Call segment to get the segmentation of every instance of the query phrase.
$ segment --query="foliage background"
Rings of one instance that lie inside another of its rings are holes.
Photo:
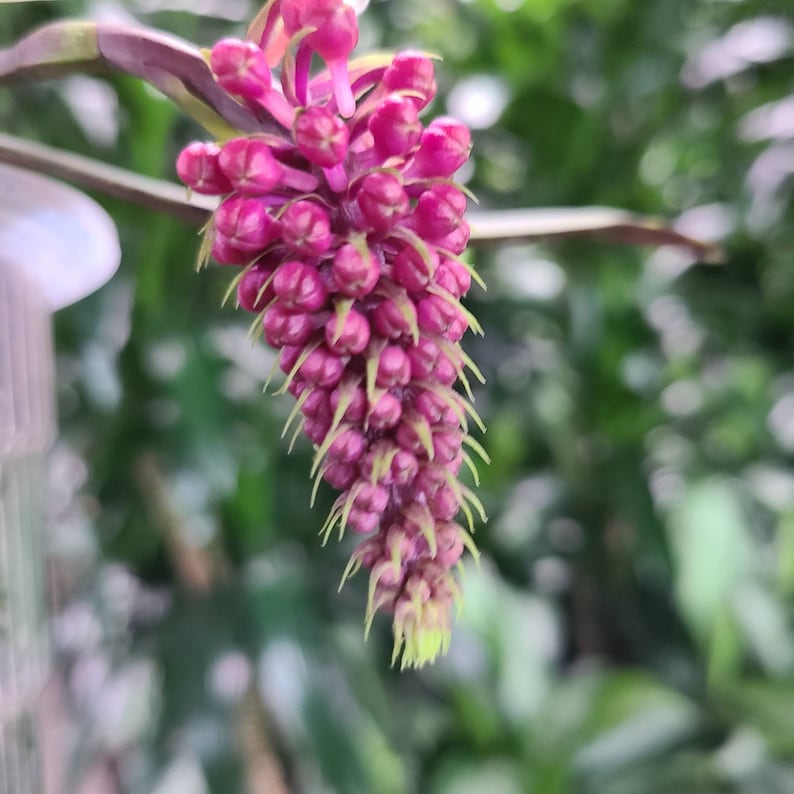
[[[288,457],[280,433],[288,401],[260,394],[273,357],[246,339],[247,319],[219,305],[229,275],[220,268],[194,275],[195,232],[172,220],[101,197],[119,225],[124,254],[121,272],[103,291],[57,316],[61,439],[52,458],[51,516],[56,648],[79,727],[73,738],[75,780],[91,765],[105,766],[119,791],[156,794],[280,790],[266,778],[276,768],[289,791],[448,794],[778,793],[794,792],[794,373],[792,367],[794,96],[790,96],[794,34],[784,3],[717,0],[397,0],[371,3],[362,21],[362,47],[415,45],[444,55],[435,112],[458,112],[477,127],[470,185],[485,207],[606,204],[678,218],[680,229],[725,244],[724,265],[696,265],[679,251],[622,248],[599,240],[476,250],[489,292],[473,291],[469,301],[488,333],[466,345],[489,379],[477,395],[492,461],[480,492],[492,518],[477,534],[483,565],[467,565],[466,608],[447,659],[416,674],[389,669],[390,637],[384,621],[362,640],[363,578],[335,593],[351,541],[321,549],[316,534],[331,495],[310,511],[307,443]],[[171,179],[175,153],[199,132],[153,92],[131,79],[72,79],[0,92],[0,129]],[[97,2],[65,1],[0,7],[0,43],[8,43],[38,23],[66,16],[139,20],[203,44],[243,31],[256,6],[247,0]]]

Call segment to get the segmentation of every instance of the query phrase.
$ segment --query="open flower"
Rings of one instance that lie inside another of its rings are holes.
[[[178,157],[179,178],[197,192],[224,196],[208,228],[208,249],[220,263],[245,266],[236,280],[239,305],[256,314],[268,344],[280,350],[279,363],[296,403],[287,426],[295,422],[316,447],[312,475],[341,491],[322,530],[323,538],[349,530],[361,536],[342,581],[361,567],[370,571],[367,627],[378,611],[393,613],[394,657],[407,667],[431,661],[448,646],[453,607],[461,599],[455,569],[465,548],[477,553],[470,536],[476,512],[485,520],[479,499],[457,479],[464,463],[477,475],[470,451],[487,456],[468,433],[469,421],[482,425],[468,399],[452,388],[459,381],[471,398],[466,369],[481,377],[459,344],[466,329],[480,327],[460,302],[476,274],[460,256],[468,240],[465,194],[451,180],[469,155],[471,140],[465,125],[446,117],[424,125],[418,116],[435,94],[433,62],[420,52],[402,52],[390,59],[348,61],[359,36],[355,15],[342,0],[273,0],[265,10],[259,41],[223,40],[213,47],[209,62],[219,85],[252,110],[266,114],[280,125],[281,135],[264,126],[261,132],[219,143],[191,143]],[[312,77],[312,55],[318,55],[328,69]],[[270,68],[281,63],[279,91]],[[453,521],[462,512],[469,529]]]

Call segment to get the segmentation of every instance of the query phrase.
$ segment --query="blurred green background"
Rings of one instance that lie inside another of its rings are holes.
[[[491,458],[480,491],[491,521],[477,530],[482,566],[467,565],[466,604],[448,658],[420,672],[403,674],[389,668],[391,638],[386,619],[363,641],[364,577],[335,592],[353,540],[320,548],[317,532],[333,496],[328,488],[311,510],[308,442],[289,456],[279,434],[290,400],[261,394],[273,355],[247,339],[248,318],[219,305],[230,273],[217,267],[195,276],[196,231],[173,220],[99,196],[118,224],[124,253],[121,271],[105,289],[56,317],[61,438],[52,457],[51,517],[55,647],[80,730],[72,752],[75,780],[90,766],[104,765],[124,793],[338,792],[342,794],[789,794],[794,791],[794,367],[794,231],[791,196],[794,167],[794,34],[788,2],[713,0],[396,0],[370,3],[362,19],[361,49],[414,45],[443,55],[433,113],[450,112],[474,126],[474,166],[464,177],[485,208],[606,204],[677,219],[679,230],[725,245],[725,263],[700,266],[681,250],[629,248],[594,240],[475,249],[489,292],[474,289],[467,301],[487,330],[485,338],[463,340],[489,380],[476,394]],[[76,78],[0,91],[0,129],[171,180],[178,148],[201,133],[157,94],[133,79]],[[142,22],[206,45],[226,34],[241,34],[258,6],[250,0],[137,0],[128,3],[66,1],[1,6],[0,43],[7,44],[39,23],[66,16]]]

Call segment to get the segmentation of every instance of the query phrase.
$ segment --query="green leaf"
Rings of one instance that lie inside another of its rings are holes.
[[[748,581],[754,569],[753,547],[745,517],[736,493],[736,485],[727,479],[714,478],[693,485],[669,518],[668,531],[673,556],[676,599],[683,617],[707,654],[712,680],[728,677],[734,672],[739,661],[742,640],[735,623],[732,605],[741,585]]]

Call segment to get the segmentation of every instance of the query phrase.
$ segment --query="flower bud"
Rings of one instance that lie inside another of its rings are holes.
[[[402,415],[402,404],[400,400],[389,392],[385,392],[376,399],[369,412],[367,419],[368,425],[371,429],[382,431],[388,430],[396,426],[399,422]]]
[[[351,487],[355,481],[357,476],[357,467],[354,465],[334,462],[328,465],[324,470],[322,476],[325,481],[338,490],[344,491]],[[322,443],[325,434],[321,434],[314,443]]]
[[[215,230],[211,248],[211,257],[221,264],[228,265],[246,265],[251,261],[252,257],[251,251],[244,250],[234,245],[230,239]]]
[[[301,407],[301,412],[305,417],[330,423],[333,417],[330,402],[330,393],[327,389],[313,388],[304,401]]]
[[[416,394],[413,399],[412,404],[413,409],[424,416],[431,425],[446,425],[457,426],[459,422],[459,417],[450,406],[448,402],[437,393],[428,389],[425,389]]]
[[[326,343],[331,351],[341,355],[354,355],[362,352],[369,345],[370,335],[370,327],[366,317],[353,308],[343,316],[331,316],[325,326],[325,333]]]
[[[343,294],[350,297],[361,298],[371,293],[380,277],[380,268],[376,259],[368,250],[365,256],[352,244],[346,243],[338,249],[334,257],[332,268],[333,278],[337,289]]]
[[[396,339],[404,335],[410,335],[413,330],[412,322],[416,322],[416,307],[411,301],[407,301],[403,304],[399,305],[393,300],[389,298],[382,301],[373,312],[373,324],[384,337],[391,339]]]
[[[411,366],[408,357],[402,348],[394,345],[388,345],[381,352],[378,359],[378,365],[375,383],[378,387],[388,389],[405,385],[409,382],[411,375]]]
[[[285,345],[281,350],[279,358],[279,368],[286,374],[290,373],[304,351],[302,345]],[[297,398],[304,389],[308,388],[308,385],[298,376],[289,384],[288,389],[293,396]]]
[[[176,170],[180,180],[197,193],[208,195],[218,195],[230,192],[232,188],[231,184],[219,165],[220,147],[213,143],[194,142],[187,145],[180,153],[176,162]]]
[[[466,267],[453,259],[442,258],[434,276],[435,283],[457,298],[461,297],[467,293],[471,286],[471,275]]]
[[[351,530],[359,534],[367,534],[374,531],[378,526],[380,522],[380,515],[374,512],[353,508],[348,516],[347,523]]]
[[[219,159],[220,167],[238,193],[245,195],[267,194],[277,186],[284,173],[284,169],[273,155],[268,145],[262,140],[254,138],[236,138],[224,144]]]
[[[467,203],[466,196],[459,190],[450,184],[435,184],[419,196],[418,202],[411,217],[412,227],[417,234],[426,239],[431,240],[441,239],[453,232],[461,224]]]
[[[471,137],[467,127],[454,119],[444,117],[433,121],[423,132],[419,148],[415,155],[412,170],[422,177],[451,177],[468,158],[471,144]]]
[[[315,329],[312,317],[308,314],[291,312],[284,306],[279,303],[275,303],[268,308],[264,316],[263,325],[265,337],[269,344],[277,348],[287,345],[304,345],[312,335]]]
[[[426,288],[433,278],[438,262],[438,254],[431,248],[426,249],[428,255],[424,256],[412,246],[405,246],[394,259],[392,273],[394,280],[410,292],[420,292]]]
[[[354,496],[353,505],[357,509],[378,514],[382,513],[387,507],[389,500],[389,493],[383,486],[371,483],[363,479],[357,483],[352,490]]]
[[[406,350],[411,366],[411,375],[412,379],[424,381],[433,380],[448,386],[453,384],[457,378],[457,372],[453,364],[434,341],[426,337],[420,337],[418,344]]]
[[[442,298],[437,295],[429,295],[417,303],[417,317],[420,330],[424,333],[434,335],[439,335],[455,343],[461,339],[468,327],[468,321],[461,311]]]
[[[316,203],[306,200],[299,200],[290,205],[280,218],[282,237],[285,243],[296,252],[307,255],[320,255],[329,249],[333,238],[330,228],[330,222],[327,212]]]
[[[328,455],[330,461],[354,464],[361,458],[365,451],[367,446],[367,440],[361,432],[353,428],[349,428],[341,433],[331,444],[328,450]]]
[[[457,429],[442,429],[434,432],[432,438],[433,448],[434,452],[433,459],[439,465],[445,465],[454,460],[461,451],[462,441],[462,433]]]
[[[338,384],[344,373],[345,366],[339,357],[321,346],[310,353],[299,369],[299,373],[307,382],[323,388],[330,389]]]
[[[416,457],[411,453],[404,449],[400,449],[394,457],[390,467],[390,474],[392,482],[396,485],[401,486],[407,486],[412,483],[419,469],[419,464]]]
[[[333,413],[336,413],[340,403],[344,399],[348,403],[341,420],[350,423],[362,423],[367,413],[368,404],[365,390],[360,387],[346,388],[344,383],[333,390],[330,395],[330,402]]]
[[[304,423],[304,433],[309,440],[315,445],[320,446],[325,440],[330,430],[330,424],[324,420],[314,419],[307,419]],[[355,470],[346,472],[347,475],[352,477],[351,481],[355,479]],[[341,464],[346,466],[349,464]]]
[[[419,111],[430,103],[436,94],[436,83],[434,77],[434,66],[432,61],[420,52],[412,51],[404,51],[397,54],[383,76],[383,84],[391,92],[407,92],[406,96],[413,101]]]
[[[401,181],[391,173],[385,172],[376,172],[367,175],[361,180],[361,184],[356,197],[356,201],[364,218],[371,228],[378,232],[387,232],[402,218],[409,212],[409,202]]]
[[[457,524],[447,521],[436,526],[436,542],[437,546],[436,561],[443,567],[448,569],[453,567],[461,557],[464,550],[464,538],[465,530]]]
[[[373,136],[375,151],[382,159],[409,154],[418,143],[422,135],[422,126],[418,119],[416,106],[410,98],[395,94],[387,97],[379,103],[369,120],[368,127]]]
[[[225,237],[230,245],[245,251],[262,251],[276,238],[278,231],[278,225],[268,213],[264,204],[257,199],[232,196],[223,201],[216,211],[214,221],[216,230]]]
[[[261,312],[272,300],[274,296],[272,285],[265,286],[273,273],[273,269],[263,265],[257,265],[243,274],[237,289],[238,302],[241,307],[250,312]]]
[[[423,416],[411,412],[403,415],[401,422],[396,431],[395,437],[400,447],[414,456],[421,459],[428,458],[428,451],[424,430],[429,434],[429,427],[426,420]]]
[[[327,299],[327,291],[321,277],[316,268],[291,259],[280,265],[275,274],[272,285],[275,293],[284,307],[291,310],[296,310],[309,312],[318,310],[324,305]]]
[[[212,48],[210,59],[210,65],[218,83],[225,91],[247,98],[257,98],[270,89],[272,78],[271,73],[262,50],[253,42],[230,38],[219,40]]]
[[[456,254],[460,254],[465,250],[470,237],[471,231],[467,222],[464,219],[455,229],[443,238],[439,238],[434,241],[438,248]]]
[[[349,133],[345,123],[325,107],[311,106],[297,116],[294,128],[294,137],[297,146],[302,155],[312,163],[323,168],[330,168],[344,161],[347,154],[349,139]]]

